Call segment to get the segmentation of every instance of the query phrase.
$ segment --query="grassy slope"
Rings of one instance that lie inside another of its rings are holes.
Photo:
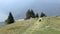
[[[0,28],[0,34],[60,34],[60,17],[55,17],[45,18],[46,17],[42,18],[42,21],[40,23],[37,18],[33,19],[35,18],[32,19],[21,21],[8,25],[4,26]]]

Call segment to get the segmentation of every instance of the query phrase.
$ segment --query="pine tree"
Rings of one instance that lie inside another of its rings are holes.
[[[31,10],[31,17],[34,18],[35,18],[35,14],[33,10]]]
[[[26,19],[29,19],[31,17],[31,13],[29,9],[26,13]]]
[[[9,24],[14,23],[14,19],[11,12],[10,11],[8,18],[5,22],[7,23],[5,24]]]
[[[42,12],[41,13],[40,17],[47,17],[47,15]]]
[[[36,18],[39,18],[38,12],[36,15]]]

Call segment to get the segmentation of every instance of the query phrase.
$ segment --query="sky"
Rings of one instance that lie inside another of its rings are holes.
[[[25,18],[25,15],[28,9],[33,9],[35,13],[39,13],[40,14],[42,12],[46,13],[48,16],[60,15],[60,0],[0,0],[0,22],[5,21],[7,18],[9,14],[9,12],[13,12],[12,13],[14,17],[14,19],[17,19],[15,20]]]

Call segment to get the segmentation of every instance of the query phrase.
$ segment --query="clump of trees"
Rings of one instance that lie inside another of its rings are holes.
[[[26,19],[30,19],[31,17],[34,18],[39,18],[39,14],[37,13],[36,15],[33,10],[28,10],[26,13]],[[48,16],[44,13],[42,11],[40,17],[46,17]]]
[[[40,17],[46,17],[48,16],[44,13],[42,11]]]
[[[14,23],[14,18],[11,12],[10,11],[8,18],[5,20],[6,24],[9,24]]]
[[[30,19],[31,17],[34,18],[35,18],[35,14],[33,10],[28,10],[26,13],[26,19]]]

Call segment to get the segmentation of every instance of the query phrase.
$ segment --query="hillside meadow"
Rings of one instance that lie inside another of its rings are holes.
[[[16,22],[12,24],[7,25],[0,27],[0,34],[60,34],[60,16],[56,16],[54,17],[43,17],[41,22],[40,20],[39,22],[39,18],[33,18],[26,20]]]

